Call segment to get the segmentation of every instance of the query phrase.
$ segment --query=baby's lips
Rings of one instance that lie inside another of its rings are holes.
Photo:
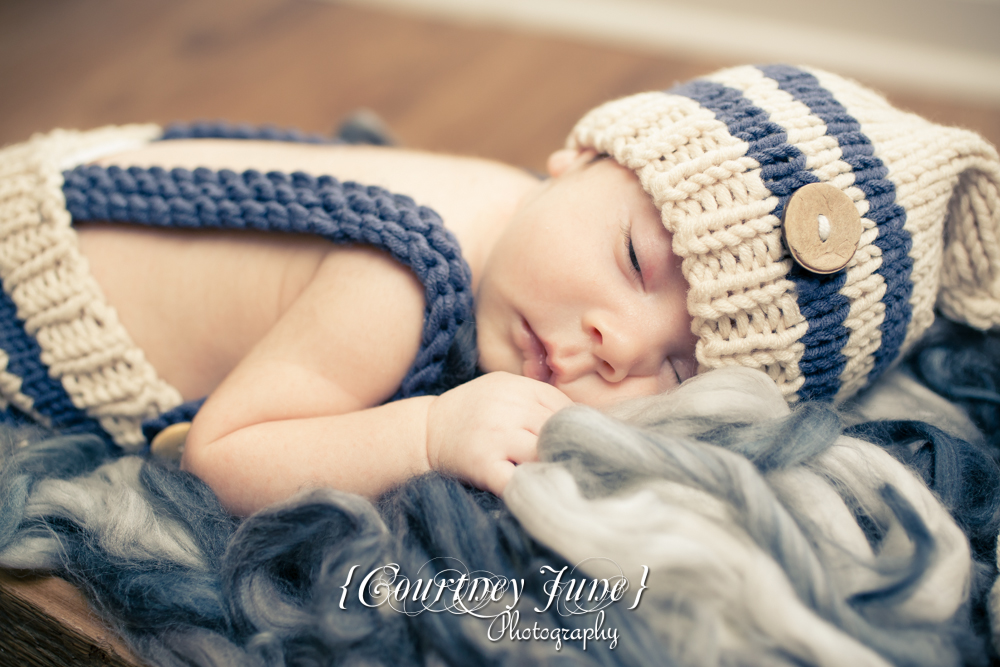
[[[543,382],[548,382],[552,374],[550,369],[544,362],[544,358],[530,358],[525,360],[523,367],[523,375],[530,378]]]
[[[522,317],[522,327],[518,335],[518,345],[522,350],[525,359],[522,366],[522,375],[543,382],[549,382],[552,376],[552,371],[547,362],[547,354],[544,346],[527,322]]]

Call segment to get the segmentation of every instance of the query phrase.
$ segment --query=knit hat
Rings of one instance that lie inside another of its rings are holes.
[[[588,113],[572,131],[567,145],[608,154],[635,173],[661,213],[689,287],[687,299],[700,371],[736,364],[761,369],[775,380],[788,401],[815,399],[843,401],[874,380],[906,352],[933,321],[935,304],[949,317],[981,329],[1000,326],[1000,166],[995,148],[974,132],[937,125],[894,108],[878,94],[839,76],[813,69],[778,65],[727,69],[662,92],[643,93],[607,103]]]

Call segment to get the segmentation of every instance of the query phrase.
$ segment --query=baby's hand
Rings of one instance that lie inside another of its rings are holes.
[[[453,475],[479,488],[501,496],[517,464],[537,459],[537,438],[543,424],[555,412],[574,403],[556,387],[532,379],[503,372],[493,372],[457,387],[436,398],[429,408],[427,426],[427,453],[430,467],[440,472]]]

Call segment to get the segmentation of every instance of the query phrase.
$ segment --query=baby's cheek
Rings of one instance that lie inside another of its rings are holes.
[[[510,345],[505,345],[503,337],[491,323],[477,320],[477,338],[478,364],[480,368],[486,372],[504,371],[520,375],[522,370],[521,359],[515,357]]]

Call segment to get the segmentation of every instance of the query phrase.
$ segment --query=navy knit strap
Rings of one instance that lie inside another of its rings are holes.
[[[247,171],[240,174],[228,170],[140,168],[81,166],[64,173],[64,195],[73,220],[107,220],[136,223],[152,227],[246,229],[318,235],[337,244],[360,243],[386,250],[393,258],[412,269],[425,288],[425,318],[421,346],[414,363],[392,400],[441,391],[440,378],[459,325],[473,317],[470,269],[462,258],[458,244],[435,211],[417,204],[409,197],[392,194],[382,188],[340,182],[329,176],[316,177],[302,172],[291,173]]]
[[[223,121],[201,121],[192,123],[175,123],[165,129],[159,140],[194,139],[264,140],[315,144],[342,143],[339,139],[317,134],[308,134],[296,129],[275,127],[271,125],[255,126],[247,124],[235,124]]]
[[[155,418],[144,421],[142,425],[142,431],[147,443],[151,443],[157,434],[172,424],[192,421],[208,397],[185,402]]]

